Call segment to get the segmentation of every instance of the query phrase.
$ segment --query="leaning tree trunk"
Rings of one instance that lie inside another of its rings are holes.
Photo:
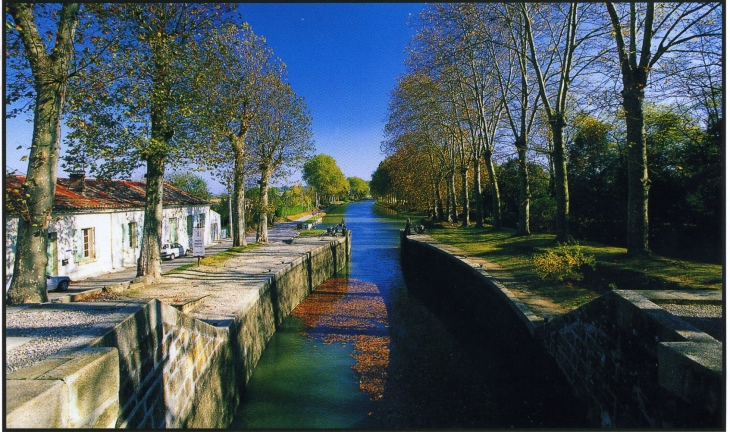
[[[469,210],[468,181],[468,170],[461,168],[462,186],[462,204],[464,215],[462,220],[462,224],[465,228],[469,225],[470,221],[469,214]]]
[[[260,188],[260,204],[261,208],[259,214],[259,223],[257,231],[256,241],[260,243],[268,243],[268,219],[267,215],[268,205],[268,185],[270,174],[266,169],[261,173]]]
[[[144,220],[141,245],[137,268],[137,277],[146,276],[154,280],[159,279],[161,275],[160,255],[162,232],[165,156],[161,154],[155,154],[147,158]]]
[[[628,215],[627,238],[627,252],[632,255],[645,255],[650,253],[649,244],[649,231],[648,210],[649,186],[646,137],[643,110],[644,83],[626,82],[628,78],[624,77],[623,105],[626,117],[628,153]]]
[[[484,214],[483,209],[483,202],[481,180],[481,171],[480,158],[475,158],[473,162],[474,166],[474,177],[473,181],[474,187],[474,194],[476,215],[476,225],[479,229],[483,227]]]
[[[553,138],[553,162],[555,174],[555,194],[557,207],[556,218],[556,240],[559,242],[568,242],[572,240],[570,232],[569,221],[569,193],[564,141],[563,132],[565,125],[563,114],[557,114],[551,122],[551,127]]]
[[[516,146],[518,153],[518,174],[519,196],[520,203],[518,213],[518,226],[517,235],[522,236],[530,235],[530,201],[531,197],[529,185],[529,174],[526,155],[527,151],[526,140],[524,136],[518,139]]]
[[[32,143],[26,179],[22,186],[27,210],[22,208],[18,223],[18,232],[12,282],[8,294],[9,304],[47,302],[46,278],[48,227],[53,204],[60,145],[60,114],[64,89],[60,89],[58,84],[51,84],[38,90],[37,105],[35,110]]]
[[[234,152],[234,182],[233,205],[231,219],[234,228],[233,239],[233,246],[246,246],[245,205],[245,190],[244,175],[245,159],[243,139],[239,139],[239,136],[231,137],[231,141]]]
[[[79,17],[80,3],[63,4],[59,12],[58,31],[56,35],[55,46],[49,56],[35,26],[31,4],[9,4],[5,11],[12,16],[20,35],[34,78],[35,101],[33,129],[26,179],[22,187],[27,208],[19,209],[18,233],[16,242],[15,261],[13,265],[13,278],[7,294],[9,304],[47,302],[46,279],[48,228],[54,200],[61,131],[60,123],[69,70],[74,51],[74,36]]]
[[[489,176],[489,182],[492,195],[492,204],[493,226],[493,230],[501,230],[502,228],[501,201],[499,189],[496,172],[495,171],[491,152],[485,154],[485,161]]]

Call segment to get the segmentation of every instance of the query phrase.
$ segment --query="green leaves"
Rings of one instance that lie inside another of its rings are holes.
[[[325,154],[318,154],[307,161],[303,167],[303,179],[311,186],[316,189],[319,194],[325,196],[334,195],[348,191],[350,187],[350,183],[345,177],[333,157]]]

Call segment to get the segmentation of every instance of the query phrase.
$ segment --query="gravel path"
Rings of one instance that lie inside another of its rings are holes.
[[[724,330],[722,317],[723,309],[721,305],[695,304],[661,304],[662,308],[684,320],[698,329],[708,334],[714,338],[722,342],[724,339]]]
[[[6,374],[24,367],[30,366],[51,356],[82,348],[101,336],[140,307],[140,302],[106,302],[97,304],[79,303],[44,305],[6,306],[6,345],[13,346],[6,351]]]

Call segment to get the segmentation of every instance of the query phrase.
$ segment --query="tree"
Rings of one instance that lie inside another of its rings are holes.
[[[8,101],[20,100],[26,95],[33,100],[32,104],[34,113],[32,139],[26,178],[22,186],[27,209],[19,219],[13,278],[8,293],[9,304],[47,302],[46,278],[48,227],[53,204],[60,147],[61,120],[68,83],[71,77],[75,48],[76,29],[80,21],[80,3],[63,3],[58,10],[52,5],[10,3],[5,7],[10,19],[7,23],[6,37],[13,40],[8,41],[8,52],[20,59],[19,69],[15,72],[29,85],[17,87],[9,86],[6,91],[11,90]],[[37,26],[37,22],[49,25],[47,29]],[[28,65],[31,77],[26,76]]]
[[[379,199],[383,199],[391,195],[392,195],[392,184],[386,158],[386,160],[380,162],[377,169],[373,172],[370,183],[370,189],[373,196]]]
[[[368,182],[358,177],[348,177],[350,196],[355,200],[362,199],[369,195],[370,193]]]
[[[145,215],[136,275],[157,279],[161,276],[160,259],[164,173],[167,163],[180,163],[208,150],[206,143],[198,140],[190,121],[196,114],[194,96],[196,59],[201,55],[199,42],[225,21],[229,6],[217,4],[126,3],[110,17],[114,34],[107,37],[116,37],[119,44],[83,76],[74,88],[73,111],[67,123],[74,129],[69,135],[69,145],[74,155],[82,155],[82,159],[67,158],[67,167],[74,169],[89,169],[103,177],[128,176],[132,170],[144,164],[146,168]],[[93,164],[94,159],[103,159],[103,164]]]
[[[503,199],[504,219],[504,224],[509,227],[516,228],[520,221],[519,215],[521,203],[521,190],[522,186],[519,181],[521,165],[517,158],[511,158],[498,166],[501,195]],[[543,167],[532,162],[528,162],[529,177],[530,189],[534,197],[533,201],[539,202],[553,200],[549,197],[548,182],[549,184],[547,173]],[[547,215],[537,214],[530,218],[531,228],[539,228],[543,229],[548,227],[552,230],[554,227],[554,214],[550,211]]]
[[[625,154],[627,149],[612,136],[616,133],[616,125],[596,118],[584,113],[579,113],[572,122],[574,131],[567,147],[567,162],[568,180],[571,185],[571,214],[573,234],[576,238],[594,240],[617,246],[625,246],[625,231],[626,215],[624,210],[627,197]]]
[[[587,42],[601,30],[589,25],[590,31],[583,30],[580,24],[589,22],[587,17],[593,7],[589,4],[574,3],[567,4],[559,3],[543,5],[534,5],[520,4],[519,9],[525,30],[526,55],[535,73],[542,105],[546,115],[552,137],[552,159],[555,172],[555,193],[558,211],[556,216],[556,241],[561,242],[568,242],[571,238],[569,222],[569,191],[564,133],[570,84],[597,56],[586,54]],[[532,24],[535,20],[549,24],[541,27]],[[539,20],[532,19],[534,14]]]
[[[606,6],[615,39],[623,87],[621,94],[625,116],[628,152],[628,195],[627,252],[632,255],[649,255],[649,177],[647,157],[647,147],[643,105],[650,74],[653,70],[659,71],[659,61],[666,57],[678,56],[689,57],[692,51],[683,49],[686,44],[694,40],[718,38],[722,36],[721,22],[712,14],[722,8],[722,3],[672,3],[655,5],[652,1],[642,6],[632,2],[627,5],[607,2]],[[652,44],[659,43],[653,51]]]
[[[312,187],[317,191],[316,204],[318,207],[320,198],[325,198],[329,201],[331,197],[340,193],[345,192],[349,189],[349,183],[340,169],[337,165],[333,157],[325,154],[319,154],[306,161],[303,167],[303,179]]]
[[[207,115],[197,117],[200,140],[210,140],[216,150],[208,153],[207,163],[224,183],[233,185],[232,208],[233,246],[246,245],[245,204],[246,140],[248,132],[256,121],[259,111],[257,94],[263,91],[263,86],[268,82],[265,77],[270,74],[281,75],[285,66],[277,59],[262,37],[256,36],[244,22],[243,26],[233,25],[214,31],[212,37],[206,40],[199,61],[197,83],[199,105],[197,110]]]
[[[469,137],[466,141],[468,148],[460,148],[459,157],[468,156],[473,169],[473,193],[476,209],[476,226],[483,227],[483,212],[481,176],[481,161],[483,157],[489,174],[489,180],[493,198],[492,207],[494,229],[501,229],[501,211],[497,178],[493,163],[494,144],[497,128],[504,110],[504,102],[498,97],[497,84],[490,59],[485,53],[483,40],[494,31],[494,27],[482,15],[483,9],[481,5],[469,4],[446,4],[434,6],[422,13],[422,19],[434,28],[425,28],[424,38],[428,43],[425,49],[435,51],[429,55],[429,68],[437,68],[440,74],[439,80],[444,83],[454,82],[446,86],[454,97],[453,102],[459,104],[460,120],[469,132]],[[468,223],[468,196],[463,194],[465,213],[464,224]],[[462,178],[466,179],[463,162],[461,166]]]
[[[206,200],[211,200],[211,195],[207,183],[202,177],[190,172],[175,172],[165,177],[167,183],[193,196]]]
[[[268,243],[268,214],[274,211],[269,208],[268,191],[269,183],[275,175],[286,177],[289,173],[289,169],[301,165],[315,148],[312,142],[311,117],[303,99],[295,94],[290,85],[284,82],[280,75],[267,75],[263,91],[257,95],[258,101],[256,105],[259,111],[257,121],[249,131],[251,163],[258,170],[261,201],[257,234],[257,242]]]
[[[381,144],[381,151],[390,157],[407,147],[412,151],[426,154],[429,166],[423,171],[416,171],[414,166],[403,167],[409,172],[421,179],[422,184],[429,183],[432,197],[428,212],[443,220],[444,213],[441,182],[454,172],[449,170],[453,154],[448,147],[443,135],[444,111],[439,99],[440,91],[437,83],[424,74],[416,73],[399,78],[397,86],[391,92],[388,120],[384,128],[385,139]]]

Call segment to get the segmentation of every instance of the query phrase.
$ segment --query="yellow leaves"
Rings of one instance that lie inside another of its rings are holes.
[[[535,271],[541,278],[546,279],[548,278],[560,281],[569,280],[580,280],[584,277],[581,272],[581,266],[586,265],[593,267],[595,266],[595,257],[591,255],[585,256],[582,252],[579,245],[573,245],[561,244],[556,248],[542,254],[537,254],[533,255],[533,264],[535,267]]]
[[[352,279],[333,278],[321,285],[293,311],[292,315],[300,318],[308,329],[318,328],[324,331],[324,343],[340,342],[346,344],[354,344],[354,351],[352,355],[357,362],[351,367],[360,374],[359,386],[362,391],[368,393],[373,400],[382,399],[387,375],[386,371],[389,363],[389,352],[390,336],[374,334],[387,326],[387,310],[376,285]]]

